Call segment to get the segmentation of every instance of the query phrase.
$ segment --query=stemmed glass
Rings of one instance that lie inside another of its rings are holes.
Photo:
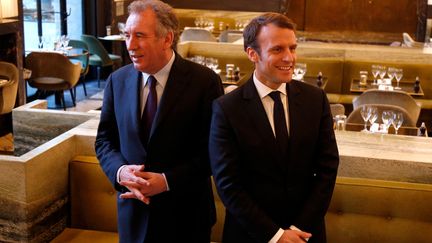
[[[371,111],[370,107],[369,107],[365,105],[361,107],[360,113],[362,117],[362,118],[364,121],[364,130],[363,128],[362,132],[368,132],[367,125],[367,123],[371,115]]]
[[[305,63],[296,63],[294,70],[294,73],[296,77],[294,77],[298,80],[303,80],[303,78],[307,70],[307,64]]]
[[[396,69],[393,67],[389,67],[387,71],[387,75],[390,79],[390,83],[391,83],[395,75],[395,73]]]
[[[398,130],[401,126],[402,125],[404,120],[403,115],[404,114],[400,112],[396,112],[393,114],[392,125],[394,126],[395,130],[395,134],[398,134]]]
[[[396,69],[395,72],[395,76],[397,83],[397,87],[395,87],[395,89],[400,90],[401,88],[399,86],[400,80],[402,79],[403,75],[403,69]]]
[[[377,119],[378,117],[378,111],[377,107],[370,107],[370,114],[369,121],[371,125],[371,127],[372,129],[372,127]],[[370,128],[370,132],[371,130]]]
[[[68,36],[64,35],[63,34],[60,38],[61,47],[64,49],[66,49],[68,47],[69,41],[70,40]]]
[[[217,71],[216,70],[218,66],[218,59],[214,58],[207,57],[206,59],[205,57],[205,62],[206,66],[213,70],[213,71]]]
[[[373,85],[377,85],[377,78],[380,72],[380,66],[378,65],[372,65],[371,70],[372,74],[374,78],[374,80],[372,84]]]
[[[382,116],[381,118],[385,127],[385,131],[388,131],[389,126],[392,124],[393,117],[394,115],[393,111],[390,111],[386,110],[382,112]]]
[[[38,48],[41,49],[45,48],[44,47],[45,42],[45,38],[43,36],[39,36]]]
[[[386,72],[386,67],[384,66],[380,66],[380,68],[379,75],[381,80],[383,80],[384,76],[385,78]]]

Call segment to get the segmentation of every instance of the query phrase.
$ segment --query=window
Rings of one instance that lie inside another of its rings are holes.
[[[58,40],[61,35],[69,35],[69,37],[73,39],[80,38],[82,31],[82,0],[23,0],[24,35],[25,45],[26,50],[39,48],[52,49],[54,48],[54,41]],[[40,11],[40,17],[38,17],[38,11]]]

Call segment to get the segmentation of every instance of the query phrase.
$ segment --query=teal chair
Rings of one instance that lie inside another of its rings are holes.
[[[97,73],[98,87],[100,87],[100,78],[101,68],[104,67],[113,66],[115,62],[121,64],[122,60],[120,56],[112,54],[109,54],[100,41],[95,37],[91,35],[82,35],[81,37],[82,41],[83,41],[88,45],[90,54],[89,63],[90,66],[96,66],[97,68]]]
[[[90,56],[89,52],[89,48],[87,44],[84,41],[71,39],[69,42],[69,46],[73,47],[74,48],[80,48],[86,51],[86,54],[77,56],[75,57],[70,57],[70,58],[72,62],[76,61],[81,63],[81,68],[82,66],[81,73],[79,83],[82,83],[84,91],[85,96],[87,96],[87,93],[85,81],[85,77],[87,74],[89,70],[89,56]],[[76,87],[75,85],[74,89],[75,95],[76,93]]]

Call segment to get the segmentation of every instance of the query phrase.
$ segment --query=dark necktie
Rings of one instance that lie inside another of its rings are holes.
[[[285,113],[283,105],[280,96],[280,92],[278,91],[273,91],[268,95],[272,98],[274,102],[273,115],[276,138],[277,143],[278,143],[282,153],[285,154],[286,151],[287,153],[288,139],[288,133],[286,124]]]
[[[146,102],[144,110],[142,117],[143,127],[143,135],[144,141],[146,141],[147,142],[149,137],[154,119],[157,109],[157,98],[156,87],[157,81],[152,75],[148,77],[147,84],[148,82],[149,91]]]

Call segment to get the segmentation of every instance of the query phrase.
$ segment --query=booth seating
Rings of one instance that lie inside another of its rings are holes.
[[[402,243],[409,242],[432,242],[432,213],[432,185],[358,178],[348,178],[338,177],[332,200],[326,218],[328,242],[334,243],[351,242],[349,243],[380,242]],[[53,242],[118,242],[118,235],[113,231],[116,231],[116,194],[94,156],[80,156],[73,159],[70,163],[70,195],[71,209],[70,213],[71,223]],[[225,212],[223,204],[215,192],[215,200],[217,212],[217,223],[213,228],[211,240],[220,243],[223,226]]]
[[[116,201],[117,193],[103,172],[96,157],[92,156],[76,156],[69,164],[69,186],[70,190],[69,194],[70,200],[70,224],[59,236],[54,239],[54,243],[74,242],[79,243],[85,242],[102,243],[118,242],[117,225],[117,216]],[[221,242],[221,236],[222,232],[224,211],[223,206],[220,200],[216,200],[216,204],[218,215],[218,224],[214,227],[211,240],[217,242]],[[213,193],[217,198],[217,193]],[[222,217],[219,212],[223,212]]]
[[[423,243],[432,242],[432,236],[431,232],[432,228],[432,185],[369,179],[338,177],[330,206],[326,216],[327,242],[332,243],[346,242],[353,243],[377,242],[381,243],[385,242],[398,243],[420,242]]]

